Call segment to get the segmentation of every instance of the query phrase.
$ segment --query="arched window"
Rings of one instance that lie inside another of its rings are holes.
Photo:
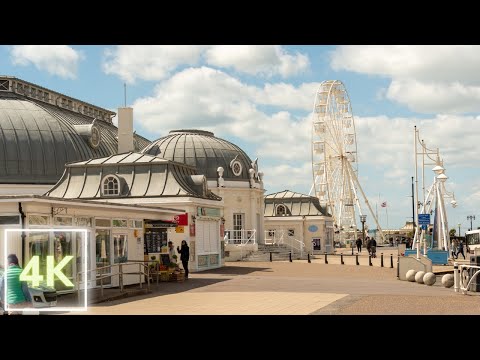
[[[110,175],[109,175],[104,178],[102,185],[103,195],[106,196],[118,196],[120,193],[120,187],[119,180],[116,176]]]
[[[284,205],[278,205],[276,209],[276,215],[279,216],[285,216],[286,214],[286,209]]]

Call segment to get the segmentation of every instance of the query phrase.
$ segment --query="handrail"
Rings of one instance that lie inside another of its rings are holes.
[[[300,244],[300,250],[299,248],[300,252],[300,256],[303,257],[303,253],[305,246],[305,244],[301,241],[295,238],[292,239],[299,244]],[[293,244],[292,242],[292,246],[293,248]]]
[[[282,228],[281,230],[265,230],[265,241],[266,245],[268,240],[270,243],[270,245],[279,245],[284,244],[284,236],[285,232]],[[273,237],[269,234],[272,232],[273,232]],[[281,235],[277,235],[277,233],[279,234]]]
[[[230,230],[226,229],[225,232],[228,236],[228,237],[225,241],[226,244],[232,244],[237,245],[244,246],[249,243],[256,244],[256,229],[251,229],[247,230],[243,229],[239,230]]]
[[[79,297],[79,291],[81,290],[79,284],[84,283],[88,283],[88,281],[97,281],[100,280],[101,292],[102,298],[104,293],[103,279],[110,278],[117,276],[119,277],[119,283],[120,291],[124,292],[123,277],[125,275],[139,275],[139,285],[142,290],[142,275],[146,276],[147,282],[147,290],[150,291],[150,272],[148,263],[153,261],[128,261],[126,262],[113,264],[96,268],[78,272],[76,276],[77,283],[77,290],[76,288],[77,297]],[[106,269],[112,269],[114,266],[119,268],[117,273],[110,272],[105,274],[101,272],[96,274],[95,279],[91,279],[89,280],[87,274],[93,272],[97,272]],[[129,266],[130,265],[139,265],[139,272],[123,272],[123,265]],[[83,280],[81,279],[81,275],[85,275]]]
[[[454,264],[454,289],[456,293],[459,290],[461,290],[462,294],[467,294],[468,290],[474,279],[479,275],[480,271],[480,266],[463,264],[458,264],[456,261]],[[464,269],[468,270],[470,268],[478,270],[470,277],[469,273],[465,279],[463,277]],[[468,280],[466,286],[465,284],[465,280]]]

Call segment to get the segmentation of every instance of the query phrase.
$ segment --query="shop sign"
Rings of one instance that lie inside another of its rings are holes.
[[[189,225],[188,224],[188,213],[184,213],[186,214],[175,215],[173,221],[179,226]]]
[[[173,227],[177,227],[177,223],[176,223],[172,221],[159,220],[155,220],[147,223],[146,221],[145,224],[145,228],[160,228]]]
[[[201,207],[197,207],[197,216],[203,216],[220,217],[220,209],[218,208]]]
[[[195,236],[195,224],[191,224],[190,227],[190,236]]]
[[[184,233],[184,226],[177,226],[175,230],[177,234],[178,233]]]

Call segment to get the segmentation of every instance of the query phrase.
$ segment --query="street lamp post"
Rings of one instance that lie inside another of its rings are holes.
[[[416,221],[418,219],[415,219],[415,201],[414,184],[414,178],[413,176],[411,177],[412,181],[412,216],[413,226],[413,230],[415,233]]]
[[[458,237],[462,236],[461,235],[461,230],[460,232],[461,225],[459,222],[458,227]]]
[[[362,224],[362,237],[364,247],[365,245],[365,227],[364,225],[366,221],[366,217],[368,216],[364,215],[360,215],[360,220]]]
[[[471,226],[470,225],[470,230],[473,230],[473,224],[472,220],[475,220],[475,215],[468,215],[467,218],[467,220],[470,220]]]

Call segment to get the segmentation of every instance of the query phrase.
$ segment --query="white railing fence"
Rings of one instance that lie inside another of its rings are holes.
[[[267,230],[266,229],[264,238],[265,240],[265,244],[268,245],[280,245],[284,243],[285,234],[285,230]]]
[[[265,244],[270,245],[280,245],[284,244],[288,246],[294,252],[299,252],[301,257],[307,249],[303,241],[297,239],[292,236],[288,235],[285,230],[281,229],[277,230],[265,230]]]
[[[243,229],[241,230],[225,230],[225,244],[232,244],[241,245],[243,246],[249,244],[256,244],[256,229],[252,229],[248,230]]]
[[[455,262],[454,265],[454,292],[462,292],[462,294],[467,294],[471,285],[476,279],[479,275],[480,271],[480,266],[474,265],[460,265]]]

